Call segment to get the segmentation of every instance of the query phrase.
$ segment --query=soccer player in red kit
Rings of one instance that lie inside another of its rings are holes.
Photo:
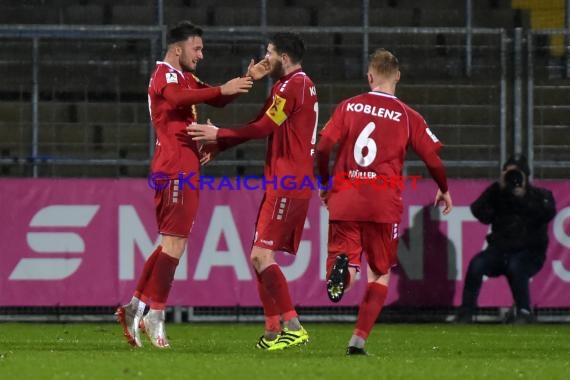
[[[403,209],[400,186],[384,186],[383,179],[391,180],[401,175],[407,148],[411,147],[424,162],[439,188],[435,198],[435,205],[444,202],[443,214],[451,212],[452,205],[444,167],[437,151],[443,146],[429,128],[421,115],[394,96],[400,76],[398,60],[392,53],[381,48],[371,55],[367,76],[371,91],[342,101],[336,108],[331,118],[320,133],[321,137],[317,149],[317,161],[322,185],[331,190],[321,190],[321,197],[329,211],[329,233],[327,267],[327,291],[331,300],[338,302],[358,269],[362,252],[366,252],[368,285],[360,306],[356,326],[347,348],[347,355],[365,354],[364,345],[380,313],[386,298],[391,267],[396,264],[399,225]],[[332,177],[329,177],[329,158],[333,147],[338,144],[338,149]],[[352,185],[348,186],[337,181],[339,175],[345,175]]]
[[[315,86],[311,79],[302,71],[301,62],[305,50],[303,42],[295,33],[277,33],[269,41],[265,58],[269,61],[271,77],[276,81],[262,110],[255,120],[240,128],[232,129],[219,129],[212,125],[192,125],[187,128],[196,141],[207,143],[217,142],[219,149],[223,150],[250,139],[269,137],[264,172],[265,179],[276,180],[274,184],[268,182],[258,215],[255,235],[250,257],[257,277],[258,292],[264,309],[265,321],[265,334],[260,337],[256,347],[263,349],[279,350],[307,342],[309,337],[306,331],[300,324],[297,313],[293,305],[286,280],[275,258],[275,250],[296,254],[300,241],[312,192],[311,187],[282,186],[281,181],[285,176],[298,183],[307,178],[313,179],[313,161],[318,115],[318,104]]]
[[[146,261],[130,303],[119,307],[116,314],[129,344],[140,347],[139,326],[144,329],[153,345],[160,348],[169,347],[164,325],[165,307],[177,265],[184,252],[198,206],[198,191],[190,186],[179,183],[179,174],[199,173],[199,154],[197,144],[186,135],[186,125],[197,121],[196,103],[205,103],[215,106],[223,106],[233,100],[238,94],[248,92],[252,85],[252,77],[236,78],[218,87],[212,87],[203,83],[193,74],[199,61],[203,59],[202,29],[185,20],[169,30],[167,38],[168,48],[164,60],[157,63],[148,87],[148,97],[151,120],[157,136],[156,147],[152,163],[152,173],[160,172],[162,177],[154,183],[155,191],[154,198],[158,228],[161,235],[161,243]],[[150,305],[150,311],[143,317],[146,305]],[[253,70],[253,61],[248,69]]]

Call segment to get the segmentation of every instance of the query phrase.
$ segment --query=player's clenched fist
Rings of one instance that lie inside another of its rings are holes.
[[[233,95],[239,93],[247,93],[253,85],[253,80],[248,77],[237,77],[227,82],[221,86],[221,91],[222,95]]]

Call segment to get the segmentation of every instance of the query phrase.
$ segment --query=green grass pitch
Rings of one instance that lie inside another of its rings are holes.
[[[254,345],[263,328],[263,324],[205,324],[201,323],[181,324],[169,324],[167,328],[172,348],[168,350],[157,350],[145,339],[143,349],[131,349],[123,339],[117,324],[72,324],[0,323],[0,380],[69,379],[155,379],[159,380],[178,379],[285,379],[290,380],[313,379],[406,379],[485,379],[568,379],[570,375],[570,324],[509,326],[505,325],[377,324],[370,337],[366,348],[374,356],[362,357],[345,357],[344,351],[353,328],[352,324],[304,324],[312,339],[308,345],[279,352],[268,352],[255,349]]]

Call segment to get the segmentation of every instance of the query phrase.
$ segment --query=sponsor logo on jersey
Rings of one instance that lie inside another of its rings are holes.
[[[286,99],[277,95],[275,95],[273,99],[273,103],[266,112],[266,115],[274,122],[278,125],[280,125],[287,119],[287,115],[285,114],[284,110]]]
[[[348,172],[349,178],[357,178],[361,179],[364,178],[368,178],[372,179],[377,177],[377,173],[373,171],[363,171],[355,169],[356,170],[349,170]]]
[[[169,83],[178,83],[178,81],[177,74],[172,72],[168,72],[167,74],[166,72],[166,82]]]

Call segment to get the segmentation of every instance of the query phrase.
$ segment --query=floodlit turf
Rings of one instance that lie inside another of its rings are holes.
[[[272,379],[300,380],[305,379],[391,379],[485,379],[568,379],[570,375],[570,325],[533,325],[529,326],[405,324],[391,325],[377,324],[366,347],[375,356],[363,357],[346,357],[343,352],[352,330],[352,324],[304,324],[312,338],[308,345],[281,352],[264,352],[253,347],[263,328],[263,324],[169,324],[167,328],[172,347],[168,350],[157,350],[145,340],[143,349],[131,349],[122,338],[119,326],[114,324],[22,324],[0,323],[0,380],[39,379],[154,379],[158,380],[179,379]]]

